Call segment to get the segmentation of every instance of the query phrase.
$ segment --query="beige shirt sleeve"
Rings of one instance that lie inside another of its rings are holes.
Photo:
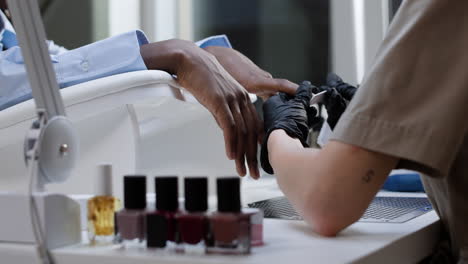
[[[447,174],[466,134],[468,121],[468,1],[448,0],[410,0],[403,3],[392,24],[370,70],[366,75],[362,84],[352,101],[336,126],[332,139],[401,158],[400,166],[421,171],[434,176]]]

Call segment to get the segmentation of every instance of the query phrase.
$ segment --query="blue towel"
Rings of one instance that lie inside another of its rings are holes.
[[[16,34],[11,24],[3,13],[4,12],[0,11],[0,44],[2,44],[0,48],[0,52],[2,49],[5,50],[18,45],[18,43],[16,38]]]
[[[396,170],[391,173],[385,182],[382,188],[389,191],[406,192],[425,192],[424,188],[421,181],[419,173],[413,171],[403,170]]]
[[[16,34],[7,29],[6,28],[3,34],[2,43],[5,49],[9,49],[10,48],[18,45]]]

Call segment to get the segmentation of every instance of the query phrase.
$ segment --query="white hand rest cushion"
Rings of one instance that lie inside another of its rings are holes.
[[[141,71],[122,74],[96,80],[62,89],[61,93],[68,116],[77,130],[80,137],[80,155],[77,167],[68,181],[62,184],[50,186],[50,189],[66,193],[92,193],[93,177],[96,172],[96,165],[103,162],[114,163],[114,171],[118,178],[114,182],[114,189],[117,194],[121,193],[121,176],[125,173],[147,173],[149,174],[176,173],[183,175],[200,173],[218,175],[235,173],[234,164],[225,157],[222,133],[209,112],[196,102],[194,97],[180,88],[171,75],[161,71]],[[3,170],[0,179],[0,190],[15,190],[26,187],[26,170],[23,159],[23,140],[27,130],[36,117],[34,101],[29,100],[0,112],[0,163]],[[195,104],[181,102],[176,99],[184,99]],[[251,95],[252,102],[257,98]]]
[[[137,140],[133,132],[138,131],[128,112],[131,105],[138,102],[142,102],[164,98],[174,98],[179,92],[179,87],[170,74],[162,71],[138,71],[112,76],[61,89],[61,93],[68,116],[79,133],[81,144],[81,149],[78,173],[88,173],[95,163],[102,162],[102,155],[109,159],[103,161],[119,162],[124,170],[130,172],[135,169],[135,145]],[[16,190],[18,186],[23,187],[26,176],[26,170],[23,157],[23,141],[28,129],[36,118],[35,102],[31,99],[0,112],[0,162],[3,170],[0,179],[0,190]],[[121,139],[117,148],[126,153],[119,158],[118,154],[111,154],[117,150],[109,146],[112,140],[114,146],[117,139]]]

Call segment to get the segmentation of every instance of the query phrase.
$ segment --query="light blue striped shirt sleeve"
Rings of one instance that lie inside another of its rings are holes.
[[[49,42],[49,50],[60,88],[63,88],[96,79],[127,72],[143,70],[147,69],[145,64],[140,54],[140,46],[148,43],[148,40],[142,31],[136,30],[106,39],[72,50],[67,51]],[[32,98],[31,91],[25,70],[24,61],[21,55],[19,47],[14,47],[0,53],[0,111],[7,108]],[[218,46],[231,47],[228,38],[224,35],[220,35],[207,38],[196,43],[201,47],[212,46]]]
[[[53,64],[59,85],[62,88],[88,81],[104,77],[122,73],[147,69],[145,64],[140,54],[140,46],[149,42],[143,32],[137,30],[112,37],[72,50],[60,52],[50,51]],[[0,110],[2,110],[31,98],[31,91],[26,74],[23,60],[19,47],[14,47],[0,53]],[[54,45],[49,45],[49,48],[57,49]]]

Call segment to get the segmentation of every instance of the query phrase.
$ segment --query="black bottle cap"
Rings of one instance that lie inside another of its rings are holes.
[[[231,177],[227,178],[218,178],[217,181],[218,210],[220,212],[240,212],[241,208],[240,189],[240,181],[239,177]]]
[[[127,209],[146,209],[146,176],[138,175],[128,175],[124,177],[124,207]]]
[[[178,176],[170,176],[168,177],[156,177],[155,180],[156,202],[156,209],[166,211],[176,211],[178,208]]]
[[[184,181],[185,205],[185,209],[190,212],[205,212],[208,208],[208,203],[207,199],[208,193],[208,181],[206,177],[192,177],[190,178],[185,178]]]
[[[155,214],[146,214],[146,233],[147,247],[152,248],[162,248],[166,247],[166,243],[168,235],[168,226],[167,219],[163,215]]]

